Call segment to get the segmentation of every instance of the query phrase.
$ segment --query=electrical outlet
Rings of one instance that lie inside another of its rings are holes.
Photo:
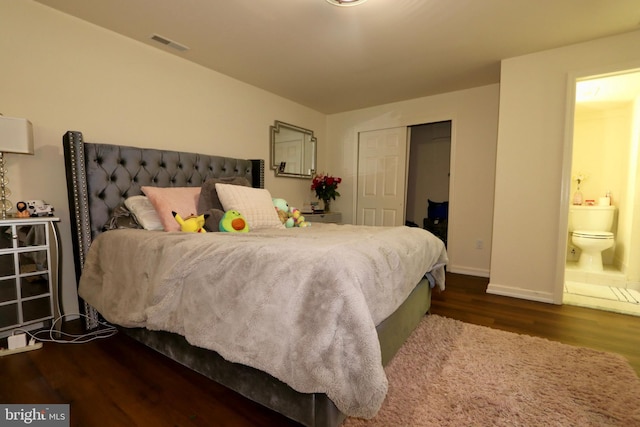
[[[481,239],[477,239],[476,242],[475,248],[479,250],[483,249],[483,240]]]

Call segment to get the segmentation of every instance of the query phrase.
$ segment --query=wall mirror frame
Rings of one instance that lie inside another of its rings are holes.
[[[270,130],[271,169],[275,170],[275,175],[281,177],[287,177],[308,179],[312,178],[316,170],[317,140],[314,135],[313,131],[276,120]]]

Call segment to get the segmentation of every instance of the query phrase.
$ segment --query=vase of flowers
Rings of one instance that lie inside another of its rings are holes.
[[[338,186],[342,181],[340,177],[329,176],[323,173],[314,176],[311,186],[311,190],[314,190],[317,198],[323,201],[324,205],[324,211],[329,213],[330,209],[331,200],[334,200],[341,195],[337,190]]]
[[[582,182],[586,179],[586,175],[583,173],[578,173],[575,177],[574,175],[574,180],[577,181],[577,187],[576,191],[573,196],[572,204],[575,205],[582,205],[583,203],[583,195],[581,191],[580,190],[580,186]]]

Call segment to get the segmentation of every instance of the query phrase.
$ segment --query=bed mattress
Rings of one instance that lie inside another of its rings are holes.
[[[87,256],[78,293],[109,321],[127,327],[141,327],[178,333],[193,345],[213,350],[229,361],[240,363],[265,371],[302,393],[324,393],[347,415],[369,418],[375,415],[386,395],[387,384],[381,361],[380,347],[375,327],[401,304],[426,273],[430,272],[438,286],[444,288],[444,266],[447,260],[443,242],[425,230],[407,227],[369,227],[315,223],[313,227],[243,233],[207,233],[203,234],[152,232],[143,230],[115,230],[103,233],[94,240]]]

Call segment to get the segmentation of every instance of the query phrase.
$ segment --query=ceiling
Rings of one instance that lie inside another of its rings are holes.
[[[43,4],[183,58],[324,113],[329,114],[500,82],[500,59],[508,58],[640,29],[640,0],[370,0],[358,6],[338,7],[319,0],[35,0]],[[182,52],[150,39],[154,33],[189,49]]]

